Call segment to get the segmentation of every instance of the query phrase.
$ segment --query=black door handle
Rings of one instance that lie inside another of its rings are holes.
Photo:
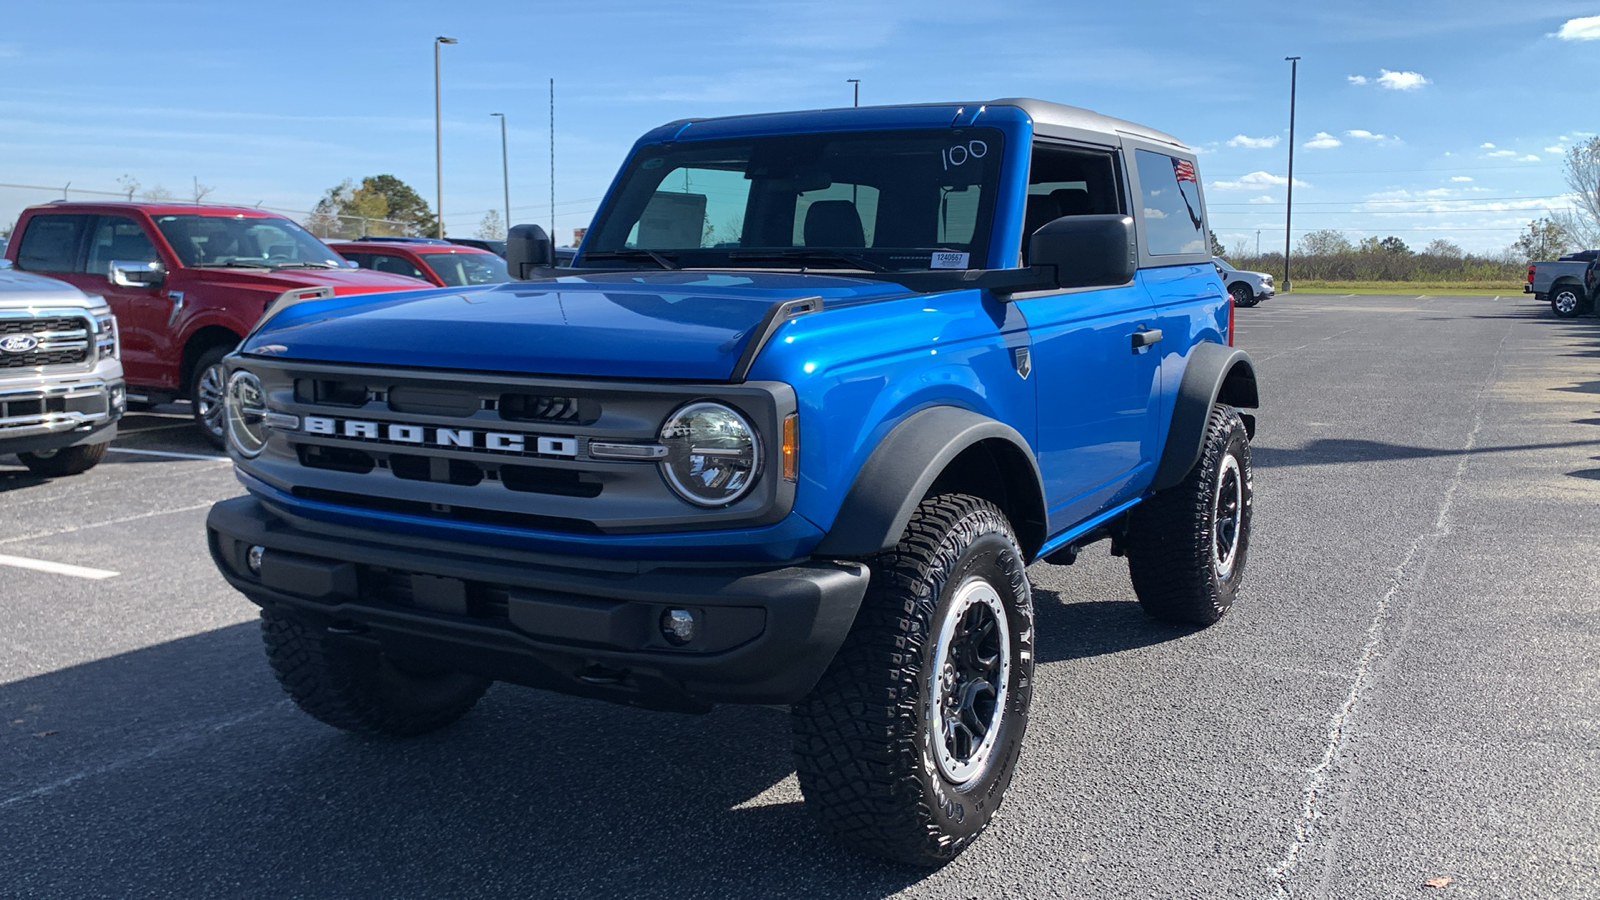
[[[1135,352],[1143,348],[1154,344],[1162,339],[1163,333],[1160,329],[1138,331],[1131,335],[1132,347]]]

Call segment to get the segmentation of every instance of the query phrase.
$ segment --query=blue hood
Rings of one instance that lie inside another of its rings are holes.
[[[738,273],[663,272],[573,276],[541,282],[517,282],[478,289],[443,289],[302,301],[271,316],[245,343],[241,352],[278,359],[528,374],[726,381],[756,326],[774,302],[819,295],[827,306],[906,295],[904,286],[836,276],[760,272]]]

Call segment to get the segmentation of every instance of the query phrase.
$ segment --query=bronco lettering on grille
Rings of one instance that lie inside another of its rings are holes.
[[[302,421],[303,433],[382,443],[431,446],[524,455],[577,457],[578,441],[576,437],[556,437],[513,432],[496,432],[425,425],[391,423],[317,416],[305,416]]]

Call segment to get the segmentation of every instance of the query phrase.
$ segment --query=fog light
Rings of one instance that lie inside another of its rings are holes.
[[[696,631],[696,622],[693,613],[685,609],[671,609],[662,614],[660,626],[663,636],[669,643],[679,646],[685,645],[694,639]]]
[[[261,572],[262,561],[264,553],[264,547],[259,545],[255,545],[250,547],[247,553],[247,566],[252,574],[259,576]]]

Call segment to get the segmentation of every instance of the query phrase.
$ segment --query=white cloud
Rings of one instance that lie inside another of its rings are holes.
[[[1274,187],[1287,186],[1288,178],[1271,174],[1264,171],[1256,171],[1243,176],[1235,181],[1213,181],[1207,186],[1213,189],[1224,190],[1235,190],[1242,189],[1255,190]],[[1293,184],[1300,187],[1311,187],[1305,182],[1297,178]]]
[[[1490,142],[1486,142],[1480,145],[1480,149],[1495,149],[1496,145]]]
[[[1566,152],[1564,147],[1556,145],[1544,148],[1545,152],[1560,154]]]
[[[1553,36],[1564,40],[1577,41],[1600,40],[1600,16],[1590,16],[1571,19],[1564,23],[1559,30]]]
[[[1147,207],[1143,209],[1144,216],[1148,220],[1157,220],[1167,218],[1167,214],[1161,210]]]
[[[1450,180],[1457,183],[1469,183],[1474,181],[1473,177],[1465,176],[1452,176]]]
[[[1345,131],[1345,135],[1349,137],[1361,139],[1383,139],[1385,135],[1373,133],[1364,129],[1353,129]]]
[[[1528,154],[1519,158],[1520,161],[1529,162],[1540,162],[1540,157],[1533,154]]]
[[[1319,131],[1311,141],[1306,142],[1303,146],[1308,149],[1326,149],[1340,146],[1342,142],[1330,134],[1326,132]]]
[[[1382,69],[1376,83],[1387,89],[1404,91],[1415,90],[1432,82],[1418,72],[1404,71],[1398,72]]]
[[[1254,149],[1263,149],[1275,147],[1280,141],[1279,136],[1275,135],[1258,138],[1239,134],[1227,141],[1228,146]]]
[[[1365,76],[1359,75],[1347,76],[1347,80],[1350,84],[1359,86],[1368,84],[1369,80]]]
[[[1248,202],[1252,204],[1271,204],[1279,202],[1275,198],[1269,195],[1263,195],[1250,199]]]
[[[1495,158],[1509,158],[1517,156],[1516,152],[1511,150],[1496,150],[1487,154],[1488,157]]]

